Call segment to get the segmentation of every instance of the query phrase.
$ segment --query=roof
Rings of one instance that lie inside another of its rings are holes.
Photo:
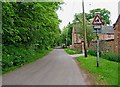
[[[114,28],[120,18],[120,13],[119,15],[116,22],[113,24],[113,28]]]
[[[101,33],[104,34],[114,34],[114,30],[112,26],[102,26],[102,30]],[[80,30],[80,28],[76,23],[74,26],[73,24],[74,30],[74,32],[78,34],[79,34]],[[92,29],[92,24],[91,27]]]
[[[102,26],[102,30],[101,33],[104,34],[114,34],[114,30],[112,26]]]

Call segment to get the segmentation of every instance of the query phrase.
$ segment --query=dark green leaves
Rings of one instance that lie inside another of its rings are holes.
[[[39,44],[40,47],[46,48],[49,46],[53,45],[55,41],[59,35],[60,32],[59,25],[60,22],[56,13],[57,8],[58,10],[59,4],[60,3],[56,2],[22,2],[14,3],[16,2],[11,3],[7,2],[5,3],[3,3],[3,44],[9,43],[10,44],[16,44],[21,43],[27,45]],[[45,47],[44,46],[45,44]]]
[[[57,2],[17,2],[3,2],[3,6],[2,11],[3,12],[2,17],[2,26],[3,32],[2,36],[3,48],[3,56],[2,54],[3,59],[2,66],[4,71],[9,68],[15,66],[19,66],[24,64],[30,61],[35,59],[33,58],[37,55],[35,53],[39,54],[39,52],[41,52],[44,50],[49,50],[49,48],[54,47],[59,41],[60,33],[59,24],[60,22],[56,13],[56,11],[59,7],[59,3]],[[41,56],[37,56],[36,59],[37,57],[39,58]],[[44,51],[43,53],[40,53],[43,55]],[[34,52],[34,56],[33,54]]]

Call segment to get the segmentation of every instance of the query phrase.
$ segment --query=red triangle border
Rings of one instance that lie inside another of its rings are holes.
[[[101,20],[99,15],[96,15],[92,23],[92,25],[103,25],[103,24],[102,20]],[[97,17],[99,18],[101,23],[95,23],[95,21]]]

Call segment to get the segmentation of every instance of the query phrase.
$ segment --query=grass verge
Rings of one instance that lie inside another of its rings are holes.
[[[83,52],[81,50],[77,50],[68,48],[63,49],[69,54],[79,54]]]
[[[95,76],[95,77],[97,80],[98,81],[102,84],[105,85],[118,85],[118,63],[116,62],[111,61],[104,59],[101,58],[100,61],[100,67],[96,67],[96,57],[92,56],[89,56],[86,58],[82,56],[81,57],[77,57],[76,60],[79,62],[80,66],[86,70],[94,76]]]

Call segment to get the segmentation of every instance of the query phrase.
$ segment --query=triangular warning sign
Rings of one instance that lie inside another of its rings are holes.
[[[94,25],[103,25],[103,23],[99,16],[100,15],[96,15],[92,23]]]

